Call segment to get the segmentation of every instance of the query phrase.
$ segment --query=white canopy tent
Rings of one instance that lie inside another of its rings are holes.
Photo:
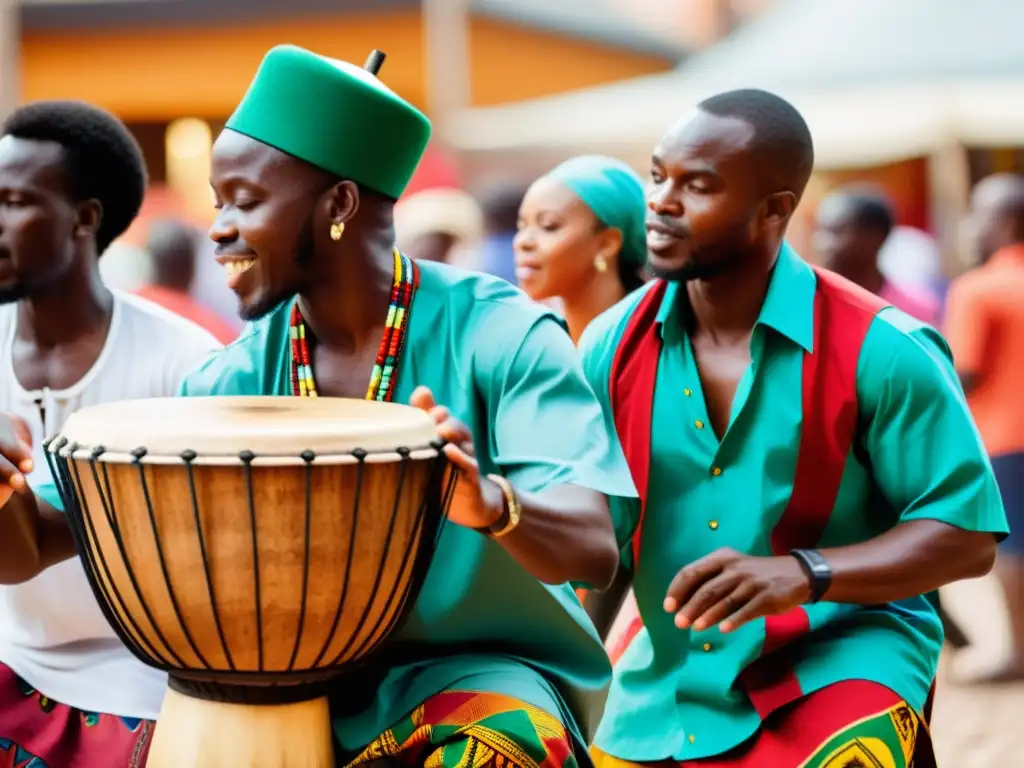
[[[670,124],[707,95],[737,87],[761,87],[790,99],[805,115],[815,137],[819,168],[873,165],[936,152],[951,144],[1014,145],[1024,143],[1024,47],[1019,40],[1024,24],[1024,0],[779,0],[777,7],[671,73],[645,77],[559,96],[485,109],[466,110],[452,123],[448,138],[453,146],[469,154],[572,154],[588,151],[612,152],[643,166],[655,141]]]

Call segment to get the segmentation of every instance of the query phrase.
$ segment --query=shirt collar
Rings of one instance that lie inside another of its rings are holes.
[[[814,327],[814,302],[816,278],[812,269],[785,241],[781,248],[756,325],[769,327],[808,352],[813,351]],[[679,323],[679,305],[681,298],[681,283],[669,282],[656,318],[657,332],[663,336],[663,326],[667,323]]]

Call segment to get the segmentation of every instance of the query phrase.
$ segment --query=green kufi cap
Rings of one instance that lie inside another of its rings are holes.
[[[327,58],[294,46],[277,46],[267,53],[242,101],[228,121],[225,127],[397,200],[409,182],[425,150],[431,134],[431,124],[424,114],[386,87],[373,73],[346,62]]]

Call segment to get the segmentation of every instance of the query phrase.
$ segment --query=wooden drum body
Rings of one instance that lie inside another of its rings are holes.
[[[333,767],[325,684],[334,673],[366,658],[398,625],[414,602],[431,561],[450,494],[450,474],[430,417],[421,411],[401,405],[327,398],[221,397],[129,401],[89,408],[72,415],[61,434],[47,442],[47,452],[87,574],[105,614],[124,643],[143,662],[170,673],[170,684],[148,763],[155,768],[218,768],[222,766]]]

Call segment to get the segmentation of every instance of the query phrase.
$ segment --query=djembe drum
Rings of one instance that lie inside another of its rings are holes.
[[[126,646],[144,663],[169,672],[169,685],[149,755],[149,768],[326,768],[333,765],[331,732],[325,688],[329,678],[366,660],[402,620],[416,598],[435,550],[451,489],[451,474],[429,415],[412,407],[378,402],[324,398],[214,397],[138,400],[86,408],[73,415],[46,448],[87,575],[107,619]]]

